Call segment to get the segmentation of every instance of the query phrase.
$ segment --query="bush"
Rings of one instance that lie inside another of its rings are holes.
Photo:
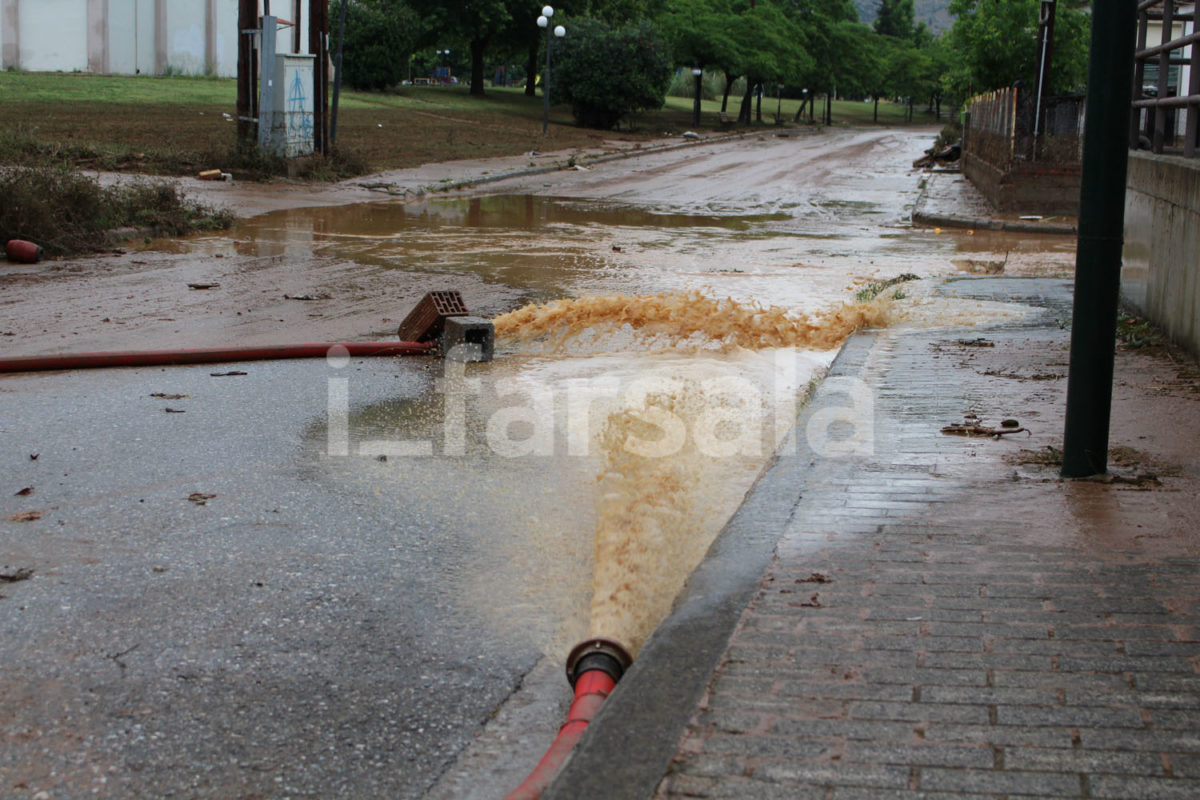
[[[110,246],[109,232],[118,228],[133,227],[153,230],[160,235],[181,235],[200,230],[212,230],[230,227],[234,218],[230,211],[218,211],[182,197],[174,184],[142,182],[104,188],[94,179],[62,166],[56,167],[13,168],[0,171],[0,241],[17,238],[30,240],[42,246],[50,256],[101,251]]]
[[[672,76],[669,49],[654,27],[645,22],[633,23],[614,29],[601,21],[583,18],[572,22],[568,36],[556,43],[552,61],[551,84],[552,99],[568,102],[577,121],[583,127],[610,129],[632,114],[662,107]]]
[[[406,5],[396,0],[379,0],[369,3],[351,1],[348,7],[343,52],[343,81],[351,87],[367,90],[380,90],[399,83],[407,76],[407,63],[414,46],[419,25],[418,16]],[[337,22],[340,18],[341,0],[330,5],[330,18],[333,22],[331,49],[336,50]]]

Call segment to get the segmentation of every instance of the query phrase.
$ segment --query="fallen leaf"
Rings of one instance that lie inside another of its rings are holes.
[[[150,394],[150,397],[162,399],[166,399],[175,400],[188,398],[190,396],[186,394],[177,394],[157,392]]]
[[[206,290],[220,287],[220,283],[188,283],[187,286],[192,289],[199,290]]]
[[[39,520],[43,517],[44,512],[38,511],[30,511],[26,512],[22,512],[8,516],[6,519],[15,522],[27,522]]]
[[[163,410],[167,413],[185,413],[185,409],[178,409],[167,407]]]
[[[249,374],[243,371],[233,370],[232,371],[212,373],[210,373],[210,377],[242,376]]]
[[[218,495],[198,492],[193,492],[188,496],[188,500],[199,505],[206,505],[207,501],[208,500],[216,497]]]
[[[22,489],[16,492],[14,496],[26,496],[31,495],[34,491],[34,487],[30,486]]]

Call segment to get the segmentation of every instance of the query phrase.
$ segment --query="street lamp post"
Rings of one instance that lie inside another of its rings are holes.
[[[702,79],[703,71],[697,63],[692,72],[695,83],[694,112],[694,126],[698,127],[700,125],[701,109]]]
[[[565,36],[566,30],[562,25],[551,27],[550,22],[554,14],[554,8],[548,5],[542,7],[542,12],[536,21],[539,27],[546,29],[546,64],[543,91],[544,98],[543,135],[548,134],[549,99],[550,95],[550,79],[552,36],[560,38]]]

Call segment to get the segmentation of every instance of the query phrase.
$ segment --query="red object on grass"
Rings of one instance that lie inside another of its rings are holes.
[[[32,242],[18,239],[12,239],[7,242],[5,250],[8,260],[23,263],[35,263],[43,258],[44,252],[42,247]]]

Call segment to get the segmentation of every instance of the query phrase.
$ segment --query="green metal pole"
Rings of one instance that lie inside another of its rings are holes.
[[[1137,0],[1096,0],[1093,6],[1091,48],[1081,184],[1079,226],[1065,426],[1062,476],[1070,478],[1106,473],[1122,253],[1130,104],[1123,99],[1131,96]]]

